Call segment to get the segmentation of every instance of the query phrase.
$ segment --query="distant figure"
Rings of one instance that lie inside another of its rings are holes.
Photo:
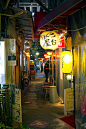
[[[43,70],[43,63],[41,63],[41,73]]]
[[[48,60],[44,67],[45,76],[46,78],[45,82],[48,82],[48,78],[49,68],[49,62]]]
[[[35,74],[36,76],[37,68],[36,63],[35,65]]]

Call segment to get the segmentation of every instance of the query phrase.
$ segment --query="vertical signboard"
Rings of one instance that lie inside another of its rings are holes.
[[[11,66],[16,66],[16,40],[14,39],[10,39],[7,45],[8,55],[8,65]]]
[[[22,115],[21,102],[21,89],[15,89],[15,104],[12,105],[12,116],[13,120],[18,122],[22,122]]]
[[[65,48],[65,36],[60,36],[62,37],[58,37],[60,38],[60,42],[59,43],[58,48]]]
[[[64,90],[64,106],[65,104],[64,109],[64,115],[67,116],[67,113],[71,111],[74,111],[74,93],[72,88],[68,88]]]
[[[0,84],[6,83],[5,82],[5,41],[0,41]]]

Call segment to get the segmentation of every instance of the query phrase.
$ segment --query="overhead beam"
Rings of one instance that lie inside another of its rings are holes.
[[[27,20],[32,19],[31,17],[23,18],[25,17],[19,16],[16,15],[15,17],[21,20],[29,21]],[[0,15],[8,16],[9,17],[13,17],[14,15],[7,14],[3,14],[1,13]]]
[[[30,35],[30,37],[29,36],[28,34],[27,38],[33,38],[32,37],[32,35]]]
[[[27,15],[32,16],[32,12],[25,10],[13,7],[12,8],[13,10],[20,11],[24,11],[22,12],[29,14]]]
[[[10,17],[11,18],[17,17],[18,16],[22,14],[23,14],[22,10],[21,12],[19,12]]]
[[[30,17],[26,17],[28,18],[20,16],[14,16],[18,19],[28,21],[28,20],[33,18]]]
[[[32,27],[28,25],[24,25],[19,23],[17,25],[25,27],[27,27],[31,28]]]
[[[85,4],[86,6],[86,0],[81,1],[83,0],[71,0],[69,1],[67,0],[63,2],[58,6],[51,11],[38,21],[38,29],[39,29],[45,25],[52,21],[56,18],[62,15],[70,9],[72,9],[74,6],[76,8],[77,5],[80,6],[82,2],[82,8]]]
[[[31,32],[31,30],[24,30],[24,29],[21,31],[27,32]]]
[[[29,34],[23,33],[23,35],[27,37]],[[31,33],[30,35],[32,36]]]
[[[41,0],[34,0],[47,12],[49,12],[49,9],[46,8],[40,1]]]
[[[10,0],[7,0],[6,4],[4,8],[6,10],[9,4]]]
[[[22,27],[18,29],[15,30],[18,32],[25,28],[26,27]]]

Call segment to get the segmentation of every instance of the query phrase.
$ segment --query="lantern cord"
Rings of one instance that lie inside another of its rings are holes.
[[[76,31],[81,30],[85,28],[86,28],[86,26],[83,27],[75,30],[66,30],[69,31]],[[48,23],[49,24],[53,27],[60,30],[64,30],[65,29],[60,29],[56,27],[51,24],[43,17]]]

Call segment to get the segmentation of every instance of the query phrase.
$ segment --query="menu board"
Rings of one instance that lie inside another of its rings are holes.
[[[22,122],[22,115],[21,102],[21,89],[15,89],[15,104],[12,105],[12,114],[13,120],[20,122]]]
[[[64,90],[64,115],[67,116],[67,112],[73,111],[74,109],[74,93],[73,88],[68,88]]]

